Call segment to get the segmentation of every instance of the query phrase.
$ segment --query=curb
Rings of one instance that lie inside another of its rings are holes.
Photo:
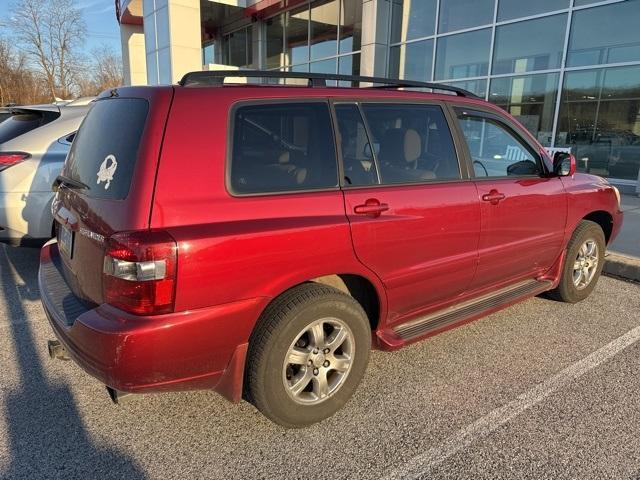
[[[637,282],[640,282],[640,258],[627,256],[614,253],[609,253],[605,258],[605,263],[603,269],[603,274]]]

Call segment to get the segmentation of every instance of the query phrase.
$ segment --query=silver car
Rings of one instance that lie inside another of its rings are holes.
[[[82,121],[91,107],[93,97],[79,99],[64,105],[45,105],[18,107],[11,107],[3,110],[12,115],[0,123],[0,242],[24,246],[35,246],[52,237],[53,220],[50,207],[53,196],[52,186],[61,170],[74,137]]]

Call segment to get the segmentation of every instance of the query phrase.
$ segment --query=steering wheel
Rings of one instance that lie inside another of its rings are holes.
[[[473,162],[474,166],[476,164],[480,165],[480,166],[484,171],[486,177],[489,177],[488,172],[485,166],[478,160],[474,160]]]

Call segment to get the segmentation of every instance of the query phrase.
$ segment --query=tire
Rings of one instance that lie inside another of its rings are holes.
[[[365,372],[371,346],[371,332],[368,319],[360,304],[351,297],[334,288],[314,283],[306,283],[293,288],[274,300],[264,311],[250,339],[245,377],[245,396],[265,416],[276,423],[288,428],[300,428],[323,420],[331,416],[345,405],[356,389]]]
[[[579,223],[568,244],[566,257],[562,270],[560,281],[557,287],[548,293],[552,298],[568,303],[576,303],[583,300],[589,296],[595,287],[603,267],[606,244],[603,230],[598,224],[591,221],[584,220]],[[583,269],[582,274],[576,273],[579,261],[584,265],[592,265],[587,274]],[[595,252],[585,256],[589,252],[592,245],[596,248]],[[594,269],[593,264],[594,258],[597,262]],[[583,262],[584,257],[590,258]]]

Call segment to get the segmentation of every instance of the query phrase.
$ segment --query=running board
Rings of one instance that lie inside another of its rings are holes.
[[[489,294],[458,304],[398,326],[392,330],[403,340],[409,340],[460,322],[472,317],[480,315],[485,312],[510,303],[520,298],[537,294],[549,289],[552,283],[551,281],[527,280]]]

